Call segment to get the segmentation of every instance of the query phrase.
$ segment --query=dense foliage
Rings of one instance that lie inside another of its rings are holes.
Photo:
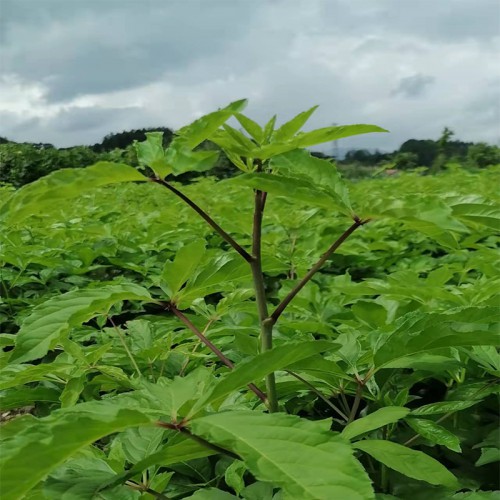
[[[457,168],[430,177],[415,172],[360,181],[347,187],[330,161],[311,156],[303,147],[360,133],[383,131],[372,125],[333,127],[305,133],[298,132],[314,108],[275,130],[273,119],[264,128],[240,114],[244,103],[240,101],[184,127],[165,150],[161,133],[152,133],[134,147],[140,166],[154,172],[150,178],[124,163],[102,162],[87,168],[60,170],[18,190],[2,188],[0,211],[2,226],[0,401],[4,412],[23,413],[2,425],[2,499],[137,499],[141,498],[246,499],[493,499],[497,496],[499,355],[495,347],[498,342],[500,263],[498,257],[499,230],[498,166],[475,172]],[[186,186],[174,181],[192,171],[209,171],[217,161],[217,151],[198,148],[207,139],[219,145],[240,175],[222,181],[208,176]],[[236,116],[247,134],[225,125],[230,116]]]

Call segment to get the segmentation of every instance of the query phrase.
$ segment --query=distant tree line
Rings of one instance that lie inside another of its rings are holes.
[[[146,140],[146,132],[157,131],[163,132],[164,147],[168,147],[174,136],[174,132],[168,128],[146,128],[120,132],[106,135],[101,142],[90,146],[78,146],[67,148],[55,148],[52,144],[38,143],[16,143],[0,136],[0,183],[8,183],[18,187],[31,182],[53,171],[65,168],[85,167],[100,161],[116,161],[138,166],[133,142]],[[411,139],[404,142],[398,150],[388,153],[363,149],[350,150],[343,159],[336,161],[345,175],[354,177],[366,175],[374,168],[386,167],[387,169],[408,170],[423,166],[431,173],[439,172],[448,163],[458,163],[471,168],[481,168],[500,163],[500,148],[486,143],[475,143],[453,140],[454,132],[446,127],[438,140],[427,139],[423,140]],[[186,174],[177,179],[183,183],[199,175],[214,175],[221,178],[233,175],[234,169],[227,157],[221,152],[218,162],[208,174]],[[198,146],[203,149],[218,149],[215,145],[207,141]],[[330,159],[334,157],[318,152],[312,152],[315,156]]]

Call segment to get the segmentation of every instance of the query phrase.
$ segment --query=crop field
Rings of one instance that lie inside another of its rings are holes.
[[[357,125],[299,132],[312,110],[275,130],[273,121],[262,127],[240,114],[243,104],[238,101],[183,128],[165,151],[158,133],[135,145],[143,171],[120,163],[102,162],[88,168],[59,170],[19,189],[0,187],[1,248],[0,361],[2,499],[167,499],[224,500],[497,499],[499,447],[498,407],[500,356],[497,350],[500,291],[499,227],[500,213],[500,166],[471,170],[455,166],[433,176],[416,171],[349,182],[341,179],[333,163],[311,156],[304,147],[356,134],[383,131],[374,126]],[[218,145],[235,165],[235,176],[222,180],[207,176],[182,184],[174,176],[209,169],[215,152],[195,149],[206,138]],[[230,117],[237,117],[245,133],[225,124]]]

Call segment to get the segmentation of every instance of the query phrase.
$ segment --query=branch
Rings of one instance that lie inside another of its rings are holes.
[[[175,430],[185,435],[189,438],[208,449],[220,454],[224,454],[232,458],[239,459],[241,458],[238,455],[234,453],[193,434],[186,428],[184,423],[179,424],[175,424],[158,421],[156,425],[160,427],[166,428],[171,430]]]
[[[179,310],[171,303],[165,306],[188,328],[197,336],[199,340],[213,352],[228,368],[233,369],[234,365],[206,336]],[[251,383],[252,384],[248,384],[248,388],[254,392],[264,403],[267,403],[267,397],[258,387]]]
[[[181,199],[187,204],[196,212],[228,243],[248,262],[252,262],[253,259],[251,255],[243,248],[227,233],[199,206],[188,197],[172,185],[166,181],[158,178],[153,178],[152,181],[165,187]]]
[[[314,275],[323,265],[328,259],[341,245],[357,228],[368,222],[368,220],[362,220],[355,216],[355,222],[339,237],[321,257],[302,279],[289,293],[277,307],[270,317],[273,324],[276,323],[282,313],[289,304],[306,284],[309,282]]]

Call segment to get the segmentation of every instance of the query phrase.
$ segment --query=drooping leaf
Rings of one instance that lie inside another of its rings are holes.
[[[133,167],[124,164],[105,162],[99,162],[94,165],[86,168],[62,169],[54,172],[30,184],[24,186],[13,194],[0,208],[0,219],[4,219],[8,224],[18,223],[30,216],[43,214],[44,210],[51,208],[61,200],[74,198],[87,191],[99,187],[118,183],[150,180]]]
[[[500,338],[498,324],[500,313],[497,307],[481,306],[483,307],[464,307],[445,313],[430,313],[417,312],[408,314],[400,320],[393,331],[377,351],[374,358],[375,366],[379,369],[384,367],[389,368],[392,362],[417,353],[430,351],[447,347],[452,347],[478,345],[498,345]]]
[[[163,132],[146,132],[146,140],[141,142],[135,141],[134,144],[139,164],[149,166],[155,173],[158,177],[162,179],[172,172],[172,166],[168,163],[163,145]]]
[[[0,459],[0,471],[2,479],[2,499],[13,500],[21,498],[43,478],[69,457],[84,447],[107,435],[132,427],[150,423],[154,417],[136,408],[129,408],[122,406],[131,404],[132,398],[122,399],[122,404],[114,404],[108,400],[99,404],[95,402],[75,406],[71,408],[54,412],[50,416],[32,421],[29,426],[24,428],[13,436],[3,441]]]
[[[342,432],[343,437],[350,440],[353,438],[365,433],[395,422],[405,417],[410,411],[407,407],[387,406],[376,411],[362,418],[353,421],[344,428]]]
[[[175,303],[176,295],[182,287],[190,277],[199,264],[205,253],[205,240],[198,239],[185,245],[177,251],[174,261],[165,263],[162,274],[162,280],[166,283],[167,287],[166,292]]]
[[[334,498],[365,499],[373,499],[374,495],[369,479],[362,467],[353,457],[350,445],[340,437],[330,432],[329,427],[330,423],[306,421],[295,416],[276,413],[272,414],[262,414],[246,411],[236,411],[210,415],[193,420],[190,425],[191,431],[195,434],[237,453],[257,479],[269,482],[282,488],[282,499],[299,499],[330,500]]]
[[[224,254],[218,255],[198,267],[198,271],[191,277],[183,288],[177,293],[177,303],[179,309],[184,309],[190,306],[195,299],[204,297],[210,294],[224,290],[228,283],[240,281],[249,279],[251,275],[248,264],[237,255]]]
[[[440,425],[430,420],[425,419],[407,418],[406,421],[410,427],[423,437],[433,443],[445,446],[451,450],[459,453],[461,452],[460,441],[458,437]]]
[[[213,403],[233,392],[253,382],[257,382],[270,373],[281,369],[303,359],[308,358],[320,352],[329,351],[339,346],[331,342],[323,341],[308,341],[297,343],[291,342],[274,348],[245,361],[240,363],[217,384],[214,388],[198,401],[194,408],[196,410],[202,408],[209,403]]]
[[[132,284],[106,285],[100,288],[91,288],[72,291],[52,298],[34,308],[32,313],[25,319],[17,335],[16,346],[9,361],[15,363],[20,363],[40,358],[56,346],[60,338],[64,337],[73,327],[78,326],[98,314],[106,313],[113,304],[125,300],[131,300],[152,302],[153,300],[147,291],[142,287]]]
[[[311,156],[309,152],[297,149],[274,157],[270,162],[270,168],[287,177],[301,178],[311,182],[316,186],[327,192],[336,202],[338,206],[343,208],[344,213],[350,214],[352,210],[348,189],[339,174],[334,164],[329,161]]]
[[[466,222],[471,222],[487,226],[495,230],[500,230],[500,209],[498,205],[492,205],[476,203],[462,203],[460,204],[452,205],[453,216]]]
[[[385,440],[364,440],[354,443],[354,447],[368,454],[378,461],[390,468],[398,472],[411,478],[427,482],[434,485],[440,485],[454,488],[458,488],[458,482],[455,476],[444,467],[441,463],[422,452],[414,450],[393,442]]]
[[[321,206],[327,208],[337,208],[338,200],[330,196],[326,191],[303,179],[292,178],[265,173],[247,173],[236,177],[228,181],[229,183],[247,186],[274,194],[280,196],[297,199],[315,206]]]
[[[47,363],[36,365],[10,364],[0,371],[0,390],[1,390],[43,380],[49,380],[53,377],[67,377],[74,368],[74,366],[68,363],[56,363]]]

